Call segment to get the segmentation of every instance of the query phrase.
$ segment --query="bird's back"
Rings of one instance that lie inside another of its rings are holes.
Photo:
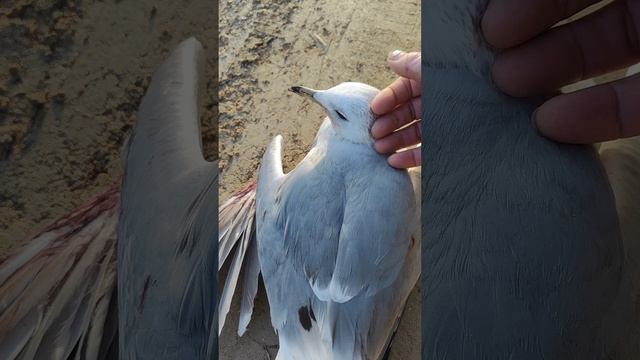
[[[418,239],[410,237],[416,228],[417,203],[407,172],[394,170],[386,164],[386,160],[369,148],[347,146],[333,143],[326,148],[317,148],[275,187],[274,194],[261,193],[258,184],[257,221],[257,237],[261,267],[270,304],[272,323],[278,332],[280,341],[279,359],[330,359],[374,359],[381,356],[419,274]],[[394,230],[393,236],[387,236],[382,244],[370,233],[379,226]],[[344,236],[353,230],[348,228],[349,224],[358,224],[360,236]],[[360,228],[361,223],[376,223],[368,228]],[[382,275],[382,269],[392,275]]]
[[[491,51],[483,43],[477,27],[486,1],[435,1],[424,10],[434,28],[451,28],[446,39],[434,32],[427,41],[425,67],[425,122],[423,148],[429,165],[424,184],[423,229],[424,238],[423,255],[423,321],[425,332],[422,355],[428,358],[487,359],[563,358],[580,359],[602,358],[610,349],[620,330],[605,324],[616,307],[622,271],[622,245],[613,195],[604,170],[593,147],[559,144],[543,138],[531,124],[531,113],[541,103],[539,99],[514,99],[501,94],[490,82]]]

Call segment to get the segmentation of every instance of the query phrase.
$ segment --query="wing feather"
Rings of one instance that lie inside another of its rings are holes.
[[[258,286],[260,268],[257,249],[257,245],[255,239],[255,222],[252,220],[251,225],[253,234],[249,243],[245,260],[243,280],[243,288],[241,301],[240,316],[238,328],[238,335],[242,336],[245,332],[250,322],[253,311],[253,308]]]
[[[405,172],[396,171],[391,169],[379,168],[380,175],[372,179],[359,173],[348,177],[345,181],[347,185],[345,196],[344,211],[339,233],[338,248],[335,260],[335,265],[329,284],[324,287],[312,284],[315,293],[322,300],[343,303],[348,301],[364,290],[370,296],[387,287],[397,278],[406,257],[417,220],[418,206],[409,175]]]
[[[202,85],[200,78],[203,68],[202,45],[193,38],[181,42],[154,74],[139,109],[136,122],[124,153],[125,165],[122,189],[122,207],[118,232],[118,299],[120,311],[119,338],[120,355],[122,359],[145,357],[180,358],[210,357],[218,338],[210,335],[217,327],[216,287],[217,269],[217,163],[205,161],[202,151],[198,105],[198,90]]]
[[[76,355],[86,359],[94,359],[103,354],[94,347],[110,342],[110,338],[103,338],[105,319],[116,316],[111,294],[115,286],[115,248],[117,219],[119,210],[117,185],[53,224],[29,241],[23,248],[0,264],[2,279],[0,289],[0,359],[29,359],[45,354],[50,358],[66,359],[76,349]],[[110,309],[106,313],[103,308]]]
[[[244,328],[248,325],[253,307],[253,298],[245,299],[246,288],[253,286],[252,277],[247,275],[256,271],[257,258],[254,259],[255,237],[255,212],[256,182],[250,182],[242,189],[227,200],[219,209],[219,271],[222,267],[231,253],[235,251],[231,264],[227,272],[222,293],[219,300],[219,324],[218,331],[221,333],[233,299],[240,275],[244,273],[242,280],[243,284],[243,295],[241,317],[244,321]],[[257,268],[258,274],[255,274],[257,288],[257,278],[260,270],[258,264]],[[246,313],[250,314],[247,319]]]

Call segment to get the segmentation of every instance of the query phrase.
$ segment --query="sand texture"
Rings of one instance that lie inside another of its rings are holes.
[[[214,4],[208,0],[173,1],[167,0],[76,0],[16,0],[0,2],[0,68],[9,70],[0,72],[0,256],[5,254],[19,242],[106,188],[121,175],[120,148],[135,118],[135,113],[153,72],[173,48],[183,39],[193,35],[202,42],[207,52],[207,94],[202,111],[203,138],[207,157],[213,158],[216,150],[215,97],[214,76],[217,70],[217,39]]]

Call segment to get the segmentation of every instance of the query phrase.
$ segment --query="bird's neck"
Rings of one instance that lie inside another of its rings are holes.
[[[342,169],[347,170],[351,168],[360,168],[368,165],[375,164],[386,161],[384,156],[377,153],[373,147],[373,143],[369,144],[355,143],[341,137],[330,127],[322,127],[317,135],[314,143],[305,157],[302,161],[299,167],[308,169],[316,167],[321,163],[331,163],[337,169]]]
[[[425,92],[427,98],[423,116],[430,123],[433,117],[444,116],[448,118],[457,117],[458,110],[462,108],[485,111],[489,114],[518,114],[517,118],[525,122],[524,127],[534,130],[530,118],[534,110],[545,100],[541,97],[513,98],[503,93],[487,78],[468,69],[462,68],[445,68],[426,66]],[[488,120],[480,116],[463,117],[459,122],[449,121],[445,124],[441,124],[451,131],[458,131],[469,132],[469,126],[481,126],[485,128],[493,122],[497,121],[501,118],[512,123],[513,116],[508,119],[504,116],[500,117],[492,116],[493,120]]]

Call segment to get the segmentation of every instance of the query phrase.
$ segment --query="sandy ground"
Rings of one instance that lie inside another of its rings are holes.
[[[304,156],[324,116],[320,107],[288,92],[290,85],[302,85],[323,90],[344,81],[360,81],[382,88],[395,78],[385,66],[386,53],[396,49],[418,50],[420,45],[420,3],[416,0],[393,2],[388,0],[376,1],[303,0],[298,1],[243,2],[228,0],[220,3],[220,166],[221,170],[220,193],[222,202],[254,176],[265,147],[276,134],[283,135],[284,166],[289,170]],[[241,339],[236,336],[238,303],[232,307],[220,341],[220,359],[274,359],[277,352],[277,337],[270,323],[264,289],[260,289],[254,315],[248,331]],[[392,350],[392,359],[418,359],[420,352],[420,292],[417,288],[411,296]]]
[[[53,220],[65,214],[111,184],[121,174],[120,147],[134,119],[135,113],[152,73],[175,45],[189,36],[196,36],[207,49],[207,95],[203,110],[202,122],[207,156],[213,159],[217,145],[216,140],[214,75],[217,71],[217,33],[215,27],[215,8],[210,0],[173,1],[169,0],[16,0],[0,2],[0,92],[0,257],[17,243]]]

